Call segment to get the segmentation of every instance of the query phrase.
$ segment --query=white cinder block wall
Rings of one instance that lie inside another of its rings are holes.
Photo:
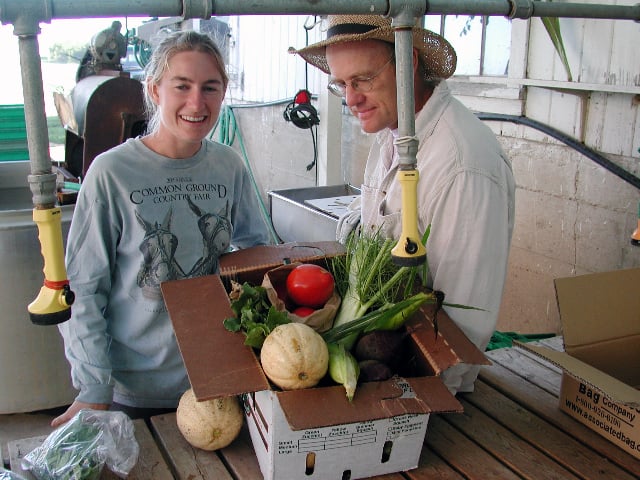
[[[501,143],[512,160],[517,184],[516,223],[510,257],[508,278],[500,314],[498,329],[506,331],[535,332],[560,332],[560,325],[553,283],[554,278],[640,266],[640,247],[630,245],[630,237],[636,227],[640,191],[569,147],[501,136]]]

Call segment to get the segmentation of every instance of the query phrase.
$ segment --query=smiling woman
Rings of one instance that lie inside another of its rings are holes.
[[[86,174],[76,202],[67,244],[66,263],[69,280],[78,294],[69,321],[60,325],[74,384],[80,392],[69,409],[52,423],[56,427],[67,421],[83,408],[124,410],[134,418],[176,408],[180,397],[190,386],[160,288],[164,282],[218,273],[218,257],[233,247],[242,248],[269,243],[269,234],[250,183],[249,173],[238,154],[230,147],[208,140],[207,136],[219,114],[227,82],[220,50],[208,35],[189,30],[167,34],[156,46],[148,64],[149,81],[145,83],[145,102],[156,123],[150,122],[148,134],[132,138],[96,156]]]

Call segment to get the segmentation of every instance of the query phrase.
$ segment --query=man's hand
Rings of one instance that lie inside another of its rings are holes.
[[[100,404],[86,403],[75,400],[68,408],[64,413],[57,417],[52,420],[51,425],[52,427],[56,428],[61,425],[72,419],[80,410],[85,409],[104,410],[108,410],[110,405],[108,404]]]

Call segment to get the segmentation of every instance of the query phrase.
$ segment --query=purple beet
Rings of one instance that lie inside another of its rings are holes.
[[[407,334],[405,330],[397,330],[393,331],[375,331],[364,334],[359,338],[354,348],[354,355],[359,361],[366,360],[376,360],[385,364],[393,364],[399,354],[399,350],[402,343]]]
[[[392,370],[385,364],[376,360],[364,360],[359,362],[360,373],[358,379],[358,380],[363,382],[382,381],[391,378],[393,374]]]

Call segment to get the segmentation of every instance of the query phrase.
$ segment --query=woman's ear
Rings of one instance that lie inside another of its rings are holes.
[[[148,88],[149,94],[153,102],[157,105],[159,105],[159,101],[158,84],[149,79],[147,80],[148,84]]]

